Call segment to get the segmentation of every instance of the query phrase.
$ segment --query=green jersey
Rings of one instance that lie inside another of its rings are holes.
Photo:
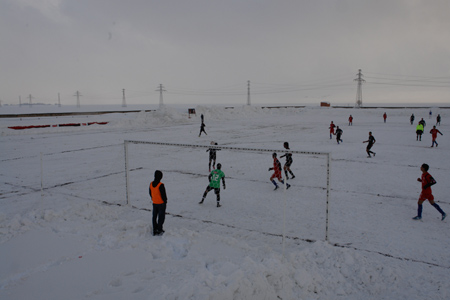
[[[210,182],[209,186],[213,187],[214,188],[220,188],[220,180],[225,177],[225,173],[218,169],[212,171],[209,177],[210,178]]]

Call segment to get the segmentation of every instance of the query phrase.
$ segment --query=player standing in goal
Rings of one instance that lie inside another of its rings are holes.
[[[167,201],[167,197],[165,187],[161,180],[163,176],[163,172],[156,170],[154,174],[154,181],[150,183],[149,188],[149,193],[153,203],[153,216],[152,220],[153,228],[153,234],[154,236],[158,235],[162,235],[164,233],[163,226],[165,220],[165,216]]]
[[[277,190],[279,187],[274,178],[277,178],[280,183],[284,184],[284,182],[282,178],[281,169],[281,164],[277,158],[277,154],[275,153],[272,154],[273,160],[273,167],[268,169],[270,170],[268,171],[274,170],[274,172],[270,178],[270,181],[275,185],[275,189],[273,190]],[[287,190],[290,186],[290,184],[286,183],[287,187]]]
[[[290,167],[293,161],[291,152],[287,152],[287,153],[279,157],[281,158],[286,157],[286,161],[283,168],[285,173],[286,179],[289,179],[288,172],[292,175],[291,179],[294,179],[295,177],[295,176],[291,170]],[[288,142],[284,142],[284,148],[288,150],[290,150]]]
[[[205,191],[203,195],[202,199],[199,203],[199,205],[203,203],[209,191],[213,190],[214,189],[216,195],[217,201],[217,207],[221,207],[220,202],[220,181],[222,180],[223,185],[223,189],[226,189],[225,180],[225,175],[223,171],[221,171],[221,165],[219,162],[217,165],[217,169],[213,170],[208,177],[208,178],[210,182]]]

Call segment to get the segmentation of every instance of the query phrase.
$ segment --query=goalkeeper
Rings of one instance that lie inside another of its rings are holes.
[[[219,162],[217,165],[217,169],[213,170],[208,177],[208,178],[210,182],[205,191],[203,195],[202,200],[198,204],[202,204],[208,193],[210,191],[214,189],[215,195],[216,193],[217,203],[217,207],[221,207],[220,202],[220,181],[222,180],[224,190],[226,188],[225,181],[225,175],[223,171],[221,171],[221,165]]]

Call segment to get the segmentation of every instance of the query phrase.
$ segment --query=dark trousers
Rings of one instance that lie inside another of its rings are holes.
[[[153,216],[152,220],[153,226],[153,232],[156,233],[163,231],[163,226],[165,219],[166,204],[165,203],[163,204],[153,204]]]

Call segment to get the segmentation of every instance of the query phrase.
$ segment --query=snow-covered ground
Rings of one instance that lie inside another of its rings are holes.
[[[0,119],[1,144],[0,221],[0,299],[329,299],[450,299],[450,219],[441,222],[441,216],[429,203],[424,203],[423,220],[414,222],[420,190],[420,164],[427,163],[437,183],[432,189],[436,200],[444,211],[450,213],[450,124],[450,110],[433,108],[433,119],[428,118],[429,109],[330,109],[317,107],[266,109],[245,106],[228,109],[222,107],[196,106],[197,115],[189,119],[185,110],[169,107],[153,112],[48,118]],[[254,152],[222,149],[217,155],[226,175],[227,188],[221,191],[222,208],[215,207],[215,194],[211,191],[202,205],[198,203],[208,182],[208,154],[206,148],[129,144],[130,204],[126,205],[124,159],[124,140],[148,141],[208,146],[212,140],[221,146],[260,149]],[[294,154],[292,188],[275,190],[269,179],[272,162],[270,149],[281,151],[286,140],[294,151],[331,152],[330,196],[328,210],[328,241],[325,241],[326,219],[326,158],[319,155]],[[148,186],[156,169],[162,170],[169,199],[164,236],[151,237],[151,201],[148,195]],[[83,122],[110,122],[104,125],[13,130],[7,126],[18,126]],[[422,141],[416,141],[415,126],[408,122],[412,113],[428,122]],[[438,113],[443,117],[437,148],[431,148],[430,130]],[[329,139],[328,126],[332,120],[344,130],[343,144]],[[364,142],[370,130],[374,133],[376,157],[367,158]],[[199,136],[200,115],[204,113],[207,135]],[[350,113],[354,117],[353,126],[347,126]],[[386,110],[388,116],[386,124],[381,117]]]

